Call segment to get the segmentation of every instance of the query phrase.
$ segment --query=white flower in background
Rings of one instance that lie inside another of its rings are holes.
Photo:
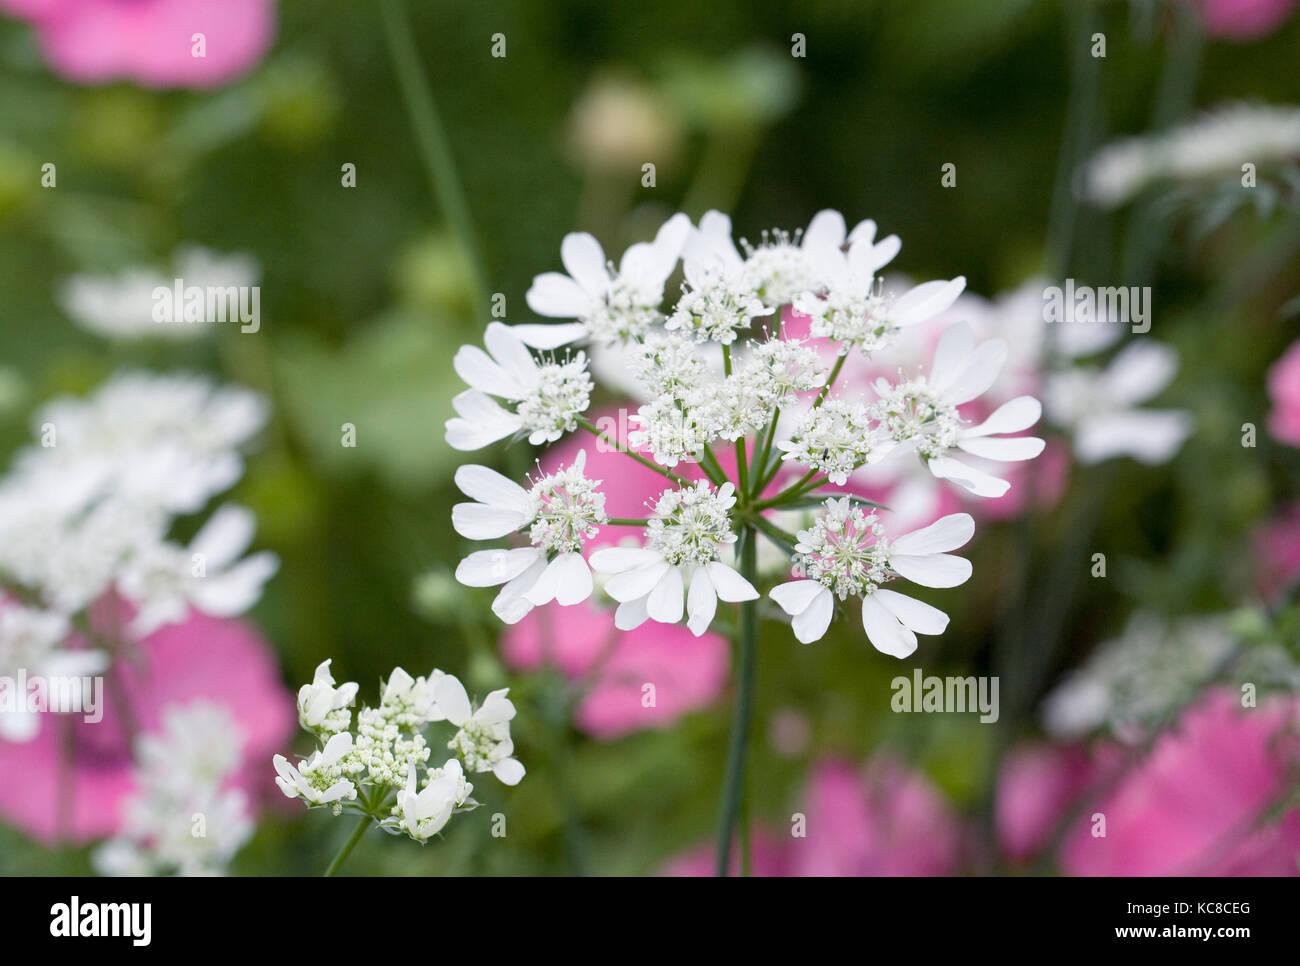
[[[353,735],[347,731],[329,737],[323,749],[317,751],[294,767],[281,755],[275,755],[272,760],[277,773],[276,783],[287,798],[300,798],[313,805],[333,804],[346,799],[356,799],[356,785],[344,775],[342,763],[353,747]]]
[[[1054,423],[1072,430],[1075,454],[1082,463],[1091,464],[1126,455],[1148,465],[1168,463],[1195,429],[1193,417],[1187,410],[1137,408],[1158,394],[1171,382],[1178,369],[1178,355],[1172,348],[1145,339],[1132,342],[1119,352],[1104,369],[1079,366],[1049,375],[1044,391],[1048,417]]]
[[[251,809],[245,793],[233,785],[241,768],[243,738],[236,721],[224,706],[197,700],[187,705],[173,705],[164,709],[161,732],[141,735],[136,742],[135,788],[123,805],[123,823],[118,833],[92,853],[92,862],[101,873],[109,875],[220,875],[253,834]],[[195,819],[202,816],[202,834],[195,833]]]
[[[945,630],[949,620],[941,610],[881,586],[898,576],[927,587],[955,587],[970,578],[970,562],[947,553],[966,544],[974,534],[973,519],[967,514],[951,514],[922,529],[888,542],[876,514],[854,505],[848,497],[826,500],[825,511],[810,529],[800,532],[795,562],[806,578],[775,586],[769,595],[792,619],[792,629],[801,643],[811,643],[824,636],[833,615],[835,598],[862,597],[861,620],[871,644],[884,653],[903,659],[917,649],[916,634],[938,635]]]
[[[678,623],[686,611],[690,630],[698,637],[703,634],[715,616],[718,599],[734,602],[756,599],[759,594],[745,578],[720,560],[721,552],[735,542],[728,512],[735,503],[734,488],[729,482],[715,491],[702,480],[691,487],[665,491],[657,501],[645,532],[648,546],[641,548],[605,548],[592,554],[591,565],[597,572],[612,575],[605,585],[605,592],[620,603],[614,621],[619,630],[630,630],[650,619],[663,623]]]
[[[669,219],[659,230],[653,243],[636,243],[626,250],[616,273],[607,265],[604,251],[594,237],[585,233],[566,234],[561,247],[561,259],[569,275],[551,272],[537,276],[526,295],[527,305],[538,315],[579,320],[567,325],[526,324],[512,327],[516,337],[534,348],[546,350],[584,339],[600,343],[640,337],[662,318],[659,312],[666,281],[672,273],[691,225],[686,215],[678,214]]]
[[[109,665],[108,655],[101,650],[88,648],[67,649],[62,648],[72,630],[69,619],[64,615],[10,601],[0,595],[0,676],[12,678],[24,670],[29,678],[39,676],[49,680],[60,678],[81,678],[102,673]],[[24,695],[19,695],[17,700],[0,707],[0,739],[16,742],[31,741],[39,733],[42,713],[28,710]]]
[[[1239,178],[1245,162],[1261,166],[1300,159],[1300,108],[1246,103],[1224,104],[1186,124],[1170,130],[1115,142],[1102,148],[1081,170],[1080,191],[1090,201],[1105,207],[1116,207],[1127,202],[1156,181],[1192,181],[1221,177]]]
[[[460,489],[477,502],[457,504],[453,511],[453,524],[459,535],[476,540],[493,539],[528,528],[531,547],[506,551],[492,550],[474,552],[462,561],[455,572],[458,580],[470,587],[505,585],[492,608],[506,623],[515,623],[532,608],[557,600],[563,607],[579,603],[590,596],[593,584],[591,571],[581,552],[585,541],[594,538],[607,519],[604,509],[604,495],[597,488],[600,483],[585,476],[586,451],[581,451],[571,465],[538,478],[528,491],[489,468],[470,464],[459,468],[454,479]]]
[[[336,688],[330,668],[333,659],[327,659],[316,668],[312,682],[299,688],[297,703],[300,727],[327,737],[349,729],[351,722],[351,707],[359,688],[357,682],[346,682]]]
[[[1002,497],[1011,485],[948,454],[955,448],[979,458],[1000,461],[1022,461],[1036,458],[1044,449],[1045,441],[1036,437],[1004,438],[1000,435],[1022,431],[1037,423],[1042,407],[1034,397],[1024,396],[1008,401],[977,426],[967,425],[957,409],[986,392],[996,379],[1006,357],[1006,345],[1000,340],[988,340],[977,347],[970,327],[964,323],[947,328],[939,342],[929,376],[895,384],[880,379],[876,387],[880,398],[872,410],[888,438],[902,450],[915,450],[936,477],[953,481],[978,497]]]
[[[139,608],[129,627],[134,636],[143,637],[165,624],[182,621],[190,608],[213,616],[228,617],[244,613],[261,598],[263,586],[278,569],[278,557],[268,550],[239,559],[251,544],[256,524],[255,516],[245,508],[229,505],[219,508],[201,529],[187,549],[161,543],[148,548],[124,565],[118,581],[119,587]]]
[[[507,697],[508,688],[490,692],[480,707],[474,708],[462,683],[452,675],[445,675],[439,680],[436,691],[438,704],[447,721],[460,729],[448,744],[448,748],[456,751],[470,772],[491,772],[505,785],[516,785],[524,776],[525,768],[513,755],[514,746],[510,734],[510,723],[517,711]]]
[[[177,278],[187,287],[221,290],[249,288],[257,283],[260,271],[257,261],[250,256],[241,254],[221,255],[199,246],[184,246],[175,252],[170,274],[152,267],[132,266],[116,274],[77,274],[65,281],[56,294],[61,307],[79,327],[100,336],[115,339],[162,338],[189,338],[212,331],[211,325],[161,324],[154,320],[154,292],[161,287],[171,291]]]
[[[742,245],[746,252],[743,275],[748,285],[768,308],[775,309],[791,302],[802,293],[822,288],[826,284],[825,269],[827,262],[845,244],[846,226],[842,213],[827,208],[814,215],[806,230],[793,236],[779,229],[763,233],[760,245],[754,246],[743,240]],[[869,224],[870,233],[874,235],[874,223],[863,222],[854,231],[864,235]],[[720,219],[726,217],[715,212]]]
[[[486,330],[484,342],[488,353],[473,346],[462,346],[454,360],[455,371],[472,387],[452,400],[459,417],[447,421],[447,443],[458,450],[474,450],[509,436],[526,435],[533,445],[554,441],[577,427],[577,420],[588,407],[592,382],[586,370],[586,358],[582,352],[562,362],[537,362],[526,346],[508,326],[493,321]],[[500,406],[492,397],[498,397],[516,405],[513,412]]]

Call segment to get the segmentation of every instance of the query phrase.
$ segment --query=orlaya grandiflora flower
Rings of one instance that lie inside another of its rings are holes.
[[[460,535],[473,540],[495,539],[528,528],[531,547],[478,551],[465,558],[456,570],[457,579],[468,586],[504,586],[492,608],[505,623],[516,623],[532,608],[555,600],[565,607],[588,599],[594,586],[591,571],[581,552],[585,542],[597,535],[599,527],[607,522],[603,495],[597,488],[599,481],[585,477],[586,453],[581,450],[572,464],[538,478],[527,490],[495,471],[479,465],[462,465],[454,475],[458,488],[476,502],[457,504],[453,509],[453,526]]]
[[[677,623],[686,612],[690,631],[700,637],[715,617],[718,600],[738,602],[756,599],[759,593],[743,576],[719,560],[722,549],[737,540],[731,529],[729,511],[736,502],[734,485],[725,483],[715,491],[703,480],[694,485],[665,491],[656,503],[645,532],[647,543],[643,548],[622,547],[606,548],[591,554],[591,566],[599,573],[611,575],[604,587],[606,593],[619,603],[614,620],[619,630],[632,630],[648,619],[664,623]]]
[[[525,775],[524,766],[512,756],[514,748],[510,733],[510,723],[517,711],[507,696],[509,688],[491,691],[479,707],[474,708],[462,683],[453,675],[445,675],[436,682],[434,694],[439,711],[446,720],[460,729],[447,746],[457,752],[470,772],[491,772],[505,785],[516,785]]]
[[[423,844],[443,829],[456,809],[473,803],[469,796],[474,786],[467,782],[460,761],[452,758],[441,769],[430,769],[426,774],[424,787],[417,789],[416,766],[410,765],[406,786],[396,793],[396,814],[380,826],[405,833],[414,840]]]
[[[662,320],[659,310],[668,277],[672,274],[691,226],[688,217],[679,213],[668,220],[658,231],[653,242],[632,244],[625,252],[616,272],[610,270],[602,246],[588,233],[569,233],[561,244],[561,260],[569,274],[550,272],[536,276],[526,295],[527,305],[540,316],[577,319],[568,325],[526,324],[512,327],[518,338],[535,349],[552,349],[584,339],[605,343],[640,337],[654,324]]]
[[[962,513],[946,516],[926,527],[890,541],[883,537],[883,529],[874,511],[864,509],[847,498],[826,500],[825,510],[809,529],[800,532],[794,561],[806,577],[773,587],[769,595],[792,619],[792,629],[800,643],[811,643],[823,637],[833,616],[835,597],[861,596],[861,622],[875,649],[902,659],[917,649],[916,634],[937,635],[945,630],[949,619],[941,610],[881,586],[899,576],[923,586],[942,588],[957,586],[970,578],[970,562],[947,552],[965,545],[975,533],[972,516]]]
[[[583,352],[563,361],[538,361],[510,327],[496,321],[488,325],[484,340],[487,353],[475,346],[463,346],[454,357],[455,370],[471,388],[452,399],[458,417],[446,421],[446,441],[454,448],[464,451],[475,450],[509,436],[525,435],[533,445],[558,440],[563,433],[576,429],[578,417],[587,409],[592,384]],[[493,396],[514,404],[513,411],[498,405]]]
[[[295,767],[289,764],[283,755],[275,755],[272,761],[277,772],[276,783],[287,798],[301,798],[313,805],[326,805],[356,798],[355,784],[343,775],[340,765],[353,749],[353,737],[348,731],[331,736],[324,746]]]
[[[946,329],[940,339],[929,375],[896,383],[881,378],[875,385],[879,400],[873,407],[873,415],[880,423],[882,434],[894,444],[894,453],[916,451],[936,477],[951,480],[978,497],[1001,497],[1011,485],[948,454],[954,449],[993,461],[1020,461],[1032,459],[1043,451],[1044,440],[1034,437],[1003,438],[1000,434],[1018,433],[1036,424],[1041,414],[1041,405],[1034,397],[1020,396],[1001,405],[983,423],[968,425],[956,408],[981,396],[995,381],[1007,356],[1006,344],[997,338],[976,345],[970,325],[961,322]]]
[[[315,668],[313,681],[300,687],[297,699],[300,726],[307,730],[332,734],[347,730],[351,720],[350,707],[354,701],[359,687],[356,682],[346,682],[337,688],[330,669],[332,659],[327,659]]]

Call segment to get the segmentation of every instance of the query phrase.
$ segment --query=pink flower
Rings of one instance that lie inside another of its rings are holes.
[[[863,772],[839,759],[826,759],[815,766],[795,810],[804,813],[803,837],[775,835],[761,831],[754,836],[753,871],[755,875],[804,876],[931,876],[952,874],[956,870],[963,837],[961,827],[943,797],[925,777],[886,757],[877,757]],[[702,847],[667,863],[663,872],[670,875],[703,875],[712,873],[711,850]]]
[[[76,843],[111,835],[120,827],[122,802],[133,790],[131,746],[111,692],[118,684],[139,732],[159,731],[165,707],[201,698],[227,706],[242,731],[244,769],[237,784],[255,801],[270,788],[266,765],[273,753],[282,747],[297,726],[294,698],[283,686],[271,650],[250,626],[240,621],[217,619],[195,613],[182,623],[165,626],[140,643],[139,662],[119,661],[105,683],[103,719],[91,725],[76,714],[63,721],[44,720],[38,736],[26,743],[0,742],[0,773],[8,777],[0,785],[0,816],[41,841],[52,844],[59,839],[59,795],[71,793],[67,838]],[[70,783],[63,780],[60,744],[65,724],[69,724],[74,751]]]
[[[1270,33],[1288,18],[1296,4],[1297,0],[1195,0],[1200,8],[1206,32],[1213,36],[1243,40],[1253,39]]]
[[[0,9],[32,21],[47,61],[57,73],[78,84],[101,84],[121,79],[152,88],[209,88],[231,80],[254,66],[267,52],[274,34],[274,0],[0,0]]]
[[[1293,698],[1268,702],[1254,709],[1243,709],[1234,690],[1217,689],[1184,715],[1177,728],[1159,737],[1149,756],[1121,781],[1117,788],[1083,817],[1061,852],[1062,867],[1071,875],[1161,876],[1166,875],[1295,875],[1300,873],[1300,811],[1293,804],[1279,820],[1267,813],[1293,785],[1300,757],[1296,728],[1300,728],[1300,702]],[[1091,815],[1098,812],[1106,817],[1106,837],[1093,837]]]
[[[1268,372],[1267,385],[1273,408],[1268,417],[1268,427],[1273,436],[1281,441],[1294,446],[1300,446],[1300,340],[1290,346]]]
[[[585,603],[563,609],[539,608],[508,629],[501,643],[504,660],[513,668],[527,671],[551,664],[572,681],[589,677],[575,711],[575,724],[586,733],[600,739],[614,739],[638,730],[668,727],[686,713],[710,706],[724,689],[728,675],[729,651],[726,639],[710,632],[696,639],[685,625],[668,625],[651,622],[627,633],[614,628],[611,614]]]
[[[756,877],[782,877],[790,874],[787,869],[786,851],[777,837],[760,830],[753,834],[751,849],[751,874]],[[669,861],[660,871],[661,875],[671,877],[709,877],[715,875],[716,865],[716,848],[712,845],[700,845]],[[742,871],[741,853],[738,844],[731,849],[729,868],[731,876],[739,876]]]
[[[1014,861],[1022,861],[1033,856],[1050,844],[1051,837],[1081,794],[1097,779],[1099,770],[1096,760],[1084,749],[1071,746],[1054,746],[1045,744],[1019,748],[1007,754],[998,777],[995,814],[997,835],[1002,854]]]
[[[1265,598],[1272,598],[1300,577],[1300,503],[1293,503],[1259,527],[1253,537],[1253,558],[1256,562],[1259,591]]]
[[[1069,448],[1056,438],[1049,438],[1042,453],[1032,461],[998,464],[999,472],[1013,484],[1006,494],[1001,497],[969,500],[970,509],[988,519],[1003,520],[1016,518],[1031,504],[1042,510],[1051,510],[1059,504],[1068,484],[1071,466]]]

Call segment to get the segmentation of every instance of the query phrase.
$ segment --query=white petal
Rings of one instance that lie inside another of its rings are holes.
[[[453,398],[452,403],[461,418],[454,418],[446,421],[446,442],[454,448],[463,451],[472,451],[513,434],[521,428],[522,422],[517,416],[504,410],[488,396],[475,390],[468,390]]]
[[[256,526],[256,516],[246,508],[227,503],[220,507],[203,526],[192,541],[189,548],[192,553],[202,555],[208,568],[217,569],[224,567],[238,558],[251,544]]]
[[[977,347],[968,365],[941,394],[943,400],[952,405],[960,405],[978,397],[988,390],[996,380],[1006,360],[1008,352],[1006,343],[1000,339],[992,339],[981,344]]]
[[[716,614],[718,597],[706,567],[698,567],[693,575],[687,601],[688,627],[695,636],[700,637],[708,628]]]
[[[1000,438],[976,437],[967,439],[959,439],[957,446],[964,451],[981,458],[1005,462],[1030,460],[1040,455],[1046,445],[1043,439],[1035,437],[1022,437]]]
[[[893,322],[900,326],[907,326],[927,320],[948,309],[965,288],[965,278],[960,276],[951,280],[939,280],[923,283],[913,288],[895,300],[889,312]]]
[[[948,515],[923,528],[904,535],[891,542],[890,547],[892,552],[910,555],[940,553],[957,549],[965,545],[974,536],[974,521],[970,514],[959,513]]]
[[[570,606],[587,599],[591,594],[593,587],[591,571],[580,553],[570,552],[556,557],[548,566],[542,577],[525,596],[534,604],[540,606],[555,598],[561,606]]]
[[[505,584],[492,603],[493,613],[506,624],[511,625],[519,622],[533,609],[533,605],[525,596],[545,571],[547,564],[544,556],[539,550],[536,561],[526,570]]]
[[[993,476],[950,457],[940,457],[928,461],[928,466],[932,474],[938,478],[950,480],[978,496],[995,498],[1003,496],[1011,486],[1009,482]]]
[[[775,602],[789,615],[796,615],[804,612],[813,602],[820,592],[827,589],[816,580],[804,579],[787,582],[776,586],[769,591],[769,597]]]
[[[802,237],[801,246],[809,250],[828,248],[840,249],[845,243],[847,230],[843,214],[833,209],[824,209],[814,215]]]
[[[1034,425],[1041,418],[1042,408],[1041,404],[1036,398],[1029,396],[1020,396],[1001,405],[983,422],[962,432],[963,438],[977,437],[1020,432]]]
[[[951,386],[969,364],[975,350],[975,340],[973,330],[968,323],[963,322],[947,327],[942,334],[936,348],[929,379],[930,385],[941,394]]]
[[[520,324],[511,327],[521,342],[530,347],[545,351],[549,351],[585,338],[587,334],[587,326],[580,322],[557,324]]]
[[[1196,426],[1190,413],[1179,410],[1131,410],[1095,417],[1087,417],[1076,427],[1075,452],[1083,463],[1094,463],[1117,456],[1130,456],[1147,465],[1158,465],[1171,459]]]
[[[463,684],[454,675],[446,674],[436,681],[434,688],[434,698],[439,710],[451,724],[459,727],[469,719],[472,710],[467,692]]]
[[[247,558],[228,570],[209,575],[196,581],[190,595],[195,606],[201,611],[211,616],[224,617],[236,616],[245,613],[261,597],[263,586],[278,569],[279,565],[278,557],[270,551],[264,551]]]
[[[589,558],[590,565],[596,572],[604,574],[614,574],[632,570],[663,558],[661,553],[647,548],[613,547],[595,551]]]
[[[605,255],[599,243],[592,235],[582,232],[568,233],[562,241],[561,252],[561,259],[568,273],[584,291],[591,295],[598,295],[604,292],[608,285],[609,279]]]
[[[972,566],[966,558],[946,554],[902,555],[890,553],[889,566],[902,577],[923,586],[935,588],[946,588],[960,585],[970,578]]]
[[[507,786],[517,785],[525,775],[525,768],[517,759],[507,758],[497,763],[492,770],[495,777]]]
[[[647,596],[672,567],[661,555],[656,555],[655,559],[641,566],[620,573],[610,578],[605,584],[604,588],[606,593],[615,600],[624,602]]]
[[[511,327],[495,321],[488,324],[485,332],[484,341],[485,346],[499,365],[526,389],[536,377],[538,366],[528,349],[513,331]]]
[[[732,568],[720,562],[714,561],[705,566],[709,573],[713,585],[719,598],[728,602],[739,602],[757,599],[759,594],[749,581]]]
[[[615,625],[617,629],[624,631],[634,630],[645,622],[649,616],[646,609],[647,599],[643,597],[634,600],[621,603],[615,613]]]
[[[1179,366],[1178,352],[1168,346],[1143,339],[1134,341],[1121,350],[1103,372],[1101,379],[1104,397],[1117,407],[1134,404],[1152,398],[1164,389],[1176,374]]]
[[[791,627],[798,641],[805,644],[812,643],[822,638],[830,624],[834,611],[834,598],[830,590],[817,583],[817,590],[806,608],[792,617]]]
[[[500,585],[515,578],[541,559],[540,551],[532,546],[527,548],[481,550],[471,553],[458,564],[455,575],[458,582],[471,587],[484,587]]]
[[[454,480],[458,488],[468,497],[481,503],[522,512],[528,504],[527,492],[515,482],[496,471],[484,466],[473,464],[467,464],[459,467],[455,473]]]
[[[558,272],[548,272],[536,276],[526,295],[526,303],[531,310],[541,316],[556,318],[579,318],[589,313],[593,297],[571,278]],[[521,333],[520,338],[527,343],[541,349],[552,348],[554,346],[536,345]],[[551,328],[547,326],[533,325],[526,328],[533,329]]]
[[[522,512],[485,505],[481,503],[462,503],[453,506],[452,517],[453,527],[459,535],[472,540],[484,540],[495,539],[518,530],[528,522],[528,517]]]
[[[868,637],[874,647],[883,653],[899,658],[905,658],[917,649],[917,640],[914,633],[902,625],[896,617],[875,598],[874,594],[868,594],[862,600],[862,622]]]
[[[473,389],[491,395],[513,400],[521,399],[525,394],[524,388],[517,375],[507,370],[495,361],[483,350],[475,346],[467,345],[461,347],[453,358],[453,367],[462,380]]]
[[[949,618],[944,612],[930,605],[905,595],[880,587],[873,596],[907,627],[915,633],[931,635],[943,634],[949,622]]]
[[[681,571],[678,567],[664,564],[668,567],[648,595],[646,602],[647,611],[651,619],[663,623],[676,623],[682,619],[684,604],[684,589]]]

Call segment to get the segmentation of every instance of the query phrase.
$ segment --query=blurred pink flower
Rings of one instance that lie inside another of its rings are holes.
[[[668,727],[685,713],[709,706],[718,698],[727,681],[730,651],[726,639],[710,632],[696,639],[685,625],[671,625],[649,622],[632,631],[623,633],[614,628],[611,614],[586,602],[563,609],[539,608],[505,631],[501,651],[507,664],[518,670],[535,670],[548,664],[573,681],[590,676],[575,711],[575,724],[586,733],[601,739],[614,739],[638,730]],[[654,685],[654,706],[643,706],[645,684]]]
[[[1259,591],[1265,598],[1272,598],[1300,577],[1300,503],[1292,503],[1257,528],[1253,536],[1253,545]]]
[[[1293,446],[1300,446],[1300,340],[1290,346],[1268,372],[1267,386],[1272,405],[1268,418],[1268,428],[1274,437]]]
[[[274,36],[274,0],[0,0],[0,9],[33,22],[47,61],[56,72],[74,83],[99,84],[120,80],[132,81],[151,88],[206,88],[226,83],[254,66],[268,50]],[[203,34],[202,56],[196,56],[195,34]]]
[[[166,626],[140,642],[138,662],[119,661],[110,674],[115,674],[139,732],[160,731],[165,707],[203,698],[226,706],[242,730],[244,769],[237,783],[255,804],[272,787],[266,776],[269,758],[285,744],[297,725],[294,698],[281,683],[277,666],[269,647],[248,623],[193,614],[185,622]],[[71,774],[72,804],[67,838],[78,843],[112,834],[120,827],[122,802],[133,790],[131,746],[111,692],[113,682],[105,681],[103,720],[93,724],[84,722],[81,715],[71,715],[71,732],[75,750]],[[58,799],[66,791],[60,758],[61,724],[48,715],[35,739],[24,743],[0,742],[0,773],[9,777],[0,784],[0,816],[43,842],[54,843],[60,836]]]
[[[1289,17],[1298,0],[1194,0],[1200,8],[1206,32],[1215,37],[1245,40],[1257,38],[1270,33]]]
[[[1058,856],[1063,872],[1080,876],[1267,875],[1300,874],[1300,811],[1292,805],[1280,819],[1267,813],[1295,783],[1300,764],[1297,730],[1300,725],[1300,702],[1293,698],[1267,702],[1255,709],[1242,709],[1236,691],[1216,688],[1184,715],[1176,727],[1159,737],[1150,753],[1127,773],[1118,773],[1124,752],[1116,745],[1100,744],[1089,754],[1075,748],[1035,747],[1010,754],[999,779],[997,821],[1000,844],[1006,856],[1017,861],[1050,844],[1046,838],[1063,819],[1073,822]],[[1094,815],[1105,815],[1105,837],[1093,837]]]
[[[961,826],[938,790],[922,775],[889,758],[877,756],[864,772],[839,759],[826,759],[815,766],[796,809],[803,812],[805,837],[780,837],[764,831],[754,835],[754,874],[781,876],[935,876],[952,874],[956,870],[963,836]],[[703,875],[712,873],[711,851],[703,846],[669,862],[663,870],[668,875]]]
[[[1235,691],[1217,688],[1184,715],[1177,727],[1159,738],[1148,757],[1084,818],[1061,852],[1062,866],[1068,874],[1089,876],[1230,875],[1300,875],[1300,811],[1293,804],[1279,820],[1266,814],[1295,783],[1300,763],[1297,729],[1300,725],[1300,702],[1293,698],[1266,702],[1255,709],[1243,709]],[[1106,837],[1092,837],[1090,815],[1098,811],[1106,816]]]
[[[760,830],[753,833],[751,849],[751,874],[756,877],[782,877],[790,874],[787,869],[787,855],[778,837]],[[709,877],[715,874],[716,850],[714,845],[700,845],[667,862],[660,871],[661,875],[671,877]],[[742,873],[740,847],[734,846],[731,851],[729,868],[731,876],[738,876]]]
[[[1033,461],[998,464],[999,471],[1011,484],[1011,488],[1001,497],[968,499],[966,509],[987,519],[1000,520],[1012,519],[1020,515],[1031,503],[1041,510],[1051,510],[1059,504],[1068,484],[1071,465],[1069,448],[1058,438],[1048,438],[1043,452]]]

